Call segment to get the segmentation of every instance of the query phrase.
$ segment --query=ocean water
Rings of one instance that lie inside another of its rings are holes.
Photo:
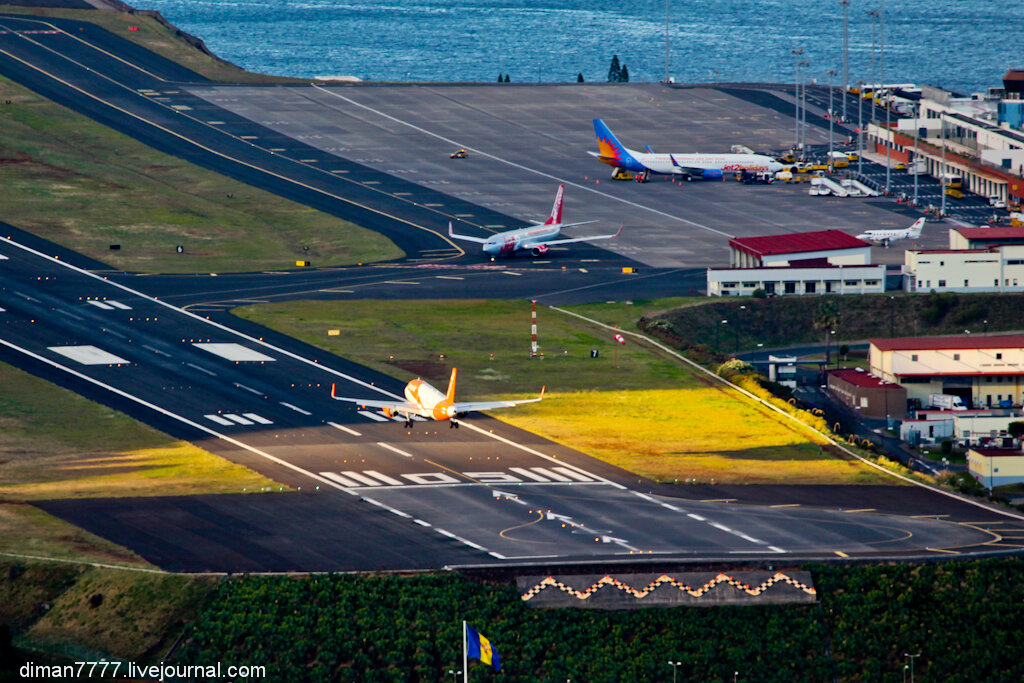
[[[605,81],[613,53],[628,67],[631,81],[659,81],[665,76],[666,2],[662,0],[262,0],[145,0],[139,8],[156,9],[179,28],[202,38],[214,53],[249,70],[298,77],[350,75],[368,80],[493,81],[506,72],[514,82],[568,82],[581,73],[587,81]],[[970,93],[998,84],[1008,67],[1024,67],[1024,42],[1020,38],[1024,2],[1015,0],[849,0],[849,82],[871,81],[879,69],[881,22],[867,14],[884,6],[885,81],[925,83]],[[842,7],[837,0],[668,0],[669,74],[678,82],[730,81],[791,82],[794,76],[794,49],[803,49],[809,76],[822,83],[842,81]]]

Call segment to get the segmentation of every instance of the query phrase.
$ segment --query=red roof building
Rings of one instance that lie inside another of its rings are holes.
[[[999,227],[969,227],[951,228],[950,233],[950,249],[960,250],[971,249],[987,249],[1000,245],[1024,245],[1024,228],[1001,226]]]
[[[857,369],[838,369],[828,371],[826,381],[828,390],[839,400],[865,417],[878,418],[890,417],[901,420],[906,416],[907,400],[907,390],[901,385],[886,381]]]
[[[797,260],[826,259],[830,265],[864,265],[870,262],[870,244],[838,230],[826,230],[812,232],[737,238],[729,239],[731,267],[748,268],[780,266],[790,266]]]

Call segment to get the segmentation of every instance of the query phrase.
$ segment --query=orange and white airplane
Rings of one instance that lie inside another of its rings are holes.
[[[406,386],[404,392],[407,401],[387,401],[335,396],[335,385],[332,384],[332,398],[368,407],[379,408],[389,417],[396,415],[404,415],[406,427],[412,427],[412,417],[417,416],[440,421],[449,420],[449,427],[459,428],[457,419],[469,412],[506,408],[526,403],[538,402],[544,398],[544,386],[539,397],[534,399],[506,401],[456,402],[454,398],[457,373],[457,369],[453,367],[446,395],[419,378],[410,381]]]

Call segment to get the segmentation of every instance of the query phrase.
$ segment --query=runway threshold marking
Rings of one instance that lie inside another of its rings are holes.
[[[364,109],[396,123],[406,126],[421,133],[443,141],[449,144],[461,147],[480,155],[511,166],[600,196],[615,201],[677,221],[724,237],[733,238],[733,235],[706,225],[685,219],[617,196],[611,195],[587,186],[514,162],[466,145],[408,122],[389,115],[381,111],[316,84],[312,84],[312,87],[355,106]]]

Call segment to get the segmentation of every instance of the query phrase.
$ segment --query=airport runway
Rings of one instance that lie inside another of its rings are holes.
[[[900,227],[902,218],[877,202],[846,203],[798,196],[793,189],[718,183],[596,183],[607,170],[582,153],[593,145],[588,113],[598,109],[628,144],[668,145],[686,131],[692,144],[739,142],[760,148],[784,139],[778,112],[714,90],[595,87],[508,88],[419,86],[390,88],[222,88],[88,24],[0,17],[0,72],[52,98],[165,151],[369,227],[393,239],[410,257],[401,263],[284,274],[270,273],[197,278],[116,276],[76,257],[53,259],[51,246],[21,234],[0,243],[0,357],[291,486],[296,493],[46,503],[46,509],[135,550],[160,566],[187,571],[419,568],[510,563],[535,565],[587,561],[911,556],[1010,549],[1014,544],[978,523],[1007,524],[996,512],[935,496],[921,519],[891,514],[885,504],[838,510],[821,491],[818,509],[682,498],[697,491],[660,486],[488,418],[470,418],[457,430],[422,421],[409,430],[381,415],[329,401],[330,383],[347,395],[401,393],[401,383],[287,338],[235,321],[222,310],[238,300],[307,297],[466,296],[546,297],[554,303],[689,293],[706,263],[725,259],[726,235],[829,227],[838,215],[859,221],[847,228]],[[461,229],[494,230],[546,214],[558,181],[567,183],[566,220],[630,221],[615,254],[586,244],[544,260],[491,263],[454,245],[443,235],[449,220],[461,220]],[[297,110],[280,114],[296,125],[244,118],[268,93]],[[448,161],[449,142],[441,136],[473,150],[469,160]],[[621,267],[640,265],[640,274],[625,275]],[[437,274],[464,277],[454,286]]]
[[[8,239],[0,240],[0,357],[280,481],[297,492],[166,499],[59,501],[42,504],[45,509],[129,547],[160,566],[187,571],[225,571],[419,568],[507,563],[527,564],[634,559],[734,559],[900,556],[999,548],[1000,537],[975,525],[979,518],[1000,519],[983,508],[961,510],[956,517],[918,518],[860,511],[683,500],[686,488],[660,486],[484,416],[463,420],[461,429],[419,420],[409,429],[377,412],[329,400],[332,382],[342,395],[377,397],[399,394],[401,383],[289,339],[264,339],[172,305]]]

